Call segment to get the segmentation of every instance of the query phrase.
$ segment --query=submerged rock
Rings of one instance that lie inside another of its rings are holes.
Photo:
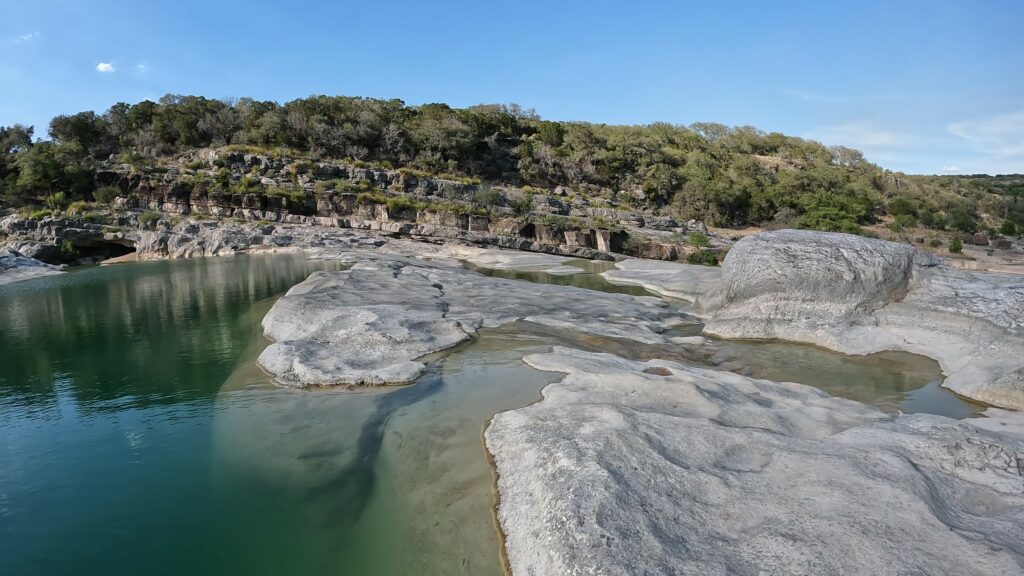
[[[685,319],[660,299],[604,293],[572,287],[536,284],[485,276],[454,264],[365,252],[355,252],[345,256],[359,260],[348,271],[315,273],[277,301],[262,323],[266,335],[276,341],[259,356],[259,365],[274,375],[278,382],[289,386],[374,385],[410,382],[423,371],[422,356],[451,347],[470,338],[478,329],[522,320],[548,326],[570,328],[603,336],[626,338],[647,343],[665,343],[661,332]]]
[[[1021,276],[966,272],[939,265],[936,259],[907,245],[842,234],[785,230],[748,236],[736,244],[723,263],[721,284],[698,302],[709,318],[705,332],[727,338],[774,338],[811,343],[849,354],[864,354],[886,350],[901,350],[936,358],[947,376],[943,385],[963,395],[998,406],[1024,410],[1024,280]]]
[[[615,269],[603,272],[601,275],[614,284],[638,285],[652,292],[669,297],[692,302],[719,284],[721,277],[721,268],[632,258],[631,258],[615,263]]]
[[[15,250],[8,248],[0,248],[0,285],[23,280],[63,273],[56,267],[28,257]]]
[[[809,386],[760,380],[658,360],[636,362],[609,355],[555,347],[552,353],[527,356],[526,362],[539,369],[568,373],[564,380],[546,387],[540,403],[495,415],[484,436],[499,473],[499,522],[506,536],[507,557],[513,574],[788,574],[812,575],[980,574],[1024,574],[1024,486],[1019,465],[1024,439],[982,431],[967,423],[930,415],[889,416],[856,402],[835,398]]]

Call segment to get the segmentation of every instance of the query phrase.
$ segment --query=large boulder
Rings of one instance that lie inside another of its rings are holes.
[[[0,248],[0,285],[18,281],[53,275],[62,273],[57,267],[49,265],[29,257],[11,248]]]
[[[699,300],[698,309],[709,318],[705,330],[710,334],[732,338],[775,338],[809,343],[852,354],[864,354],[886,350],[901,350],[925,355],[938,360],[947,376],[944,385],[963,395],[998,406],[1024,410],[1024,277],[966,272],[941,266],[936,259],[910,246],[844,234],[785,230],[749,236],[739,241],[724,260],[721,284]]]

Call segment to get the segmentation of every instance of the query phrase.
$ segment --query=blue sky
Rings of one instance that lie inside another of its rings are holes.
[[[0,124],[34,124],[40,136],[52,115],[91,109],[101,112],[117,101],[133,102],[170,93],[286,100],[317,93],[400,98],[411,104],[443,101],[456,106],[514,101],[550,119],[621,123],[713,121],[777,131],[862,149],[870,160],[892,169],[915,173],[1024,173],[1024,2],[1017,0],[912,1],[670,2],[579,2],[383,1],[289,2],[0,0]]]

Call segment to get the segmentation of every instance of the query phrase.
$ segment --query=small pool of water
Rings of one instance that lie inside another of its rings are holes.
[[[863,356],[851,356],[810,345],[782,341],[726,340],[710,338],[710,343],[701,351],[681,351],[676,347],[650,347],[651,352],[664,359],[674,359],[712,366],[757,378],[796,382],[817,387],[831,394],[873,405],[889,412],[930,413],[956,418],[979,417],[987,406],[963,398],[941,386],[943,379],[938,363],[928,357],[902,352],[884,352]],[[658,296],[639,286],[619,285],[608,282],[600,273],[614,268],[614,262],[570,260],[567,264],[582,268],[586,272],[567,275],[553,275],[539,271],[490,269],[467,265],[472,269],[487,275],[539,283],[572,286],[594,290],[644,296]],[[675,329],[673,334],[683,336],[693,336],[702,334],[703,326],[695,317],[691,324]],[[673,302],[682,312],[693,311],[689,303]]]
[[[565,262],[566,265],[582,268],[583,272],[572,274],[552,274],[539,270],[517,269],[496,269],[477,266],[464,262],[465,267],[485,275],[500,278],[520,280],[537,283],[579,287],[606,292],[626,294],[638,296],[658,296],[640,286],[614,284],[606,280],[600,273],[614,268],[614,263],[610,262],[573,259]]]

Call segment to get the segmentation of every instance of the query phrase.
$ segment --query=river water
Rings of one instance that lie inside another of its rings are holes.
[[[340,268],[335,262],[308,260],[296,253],[140,263],[89,269],[0,287],[0,574],[502,574],[493,515],[492,476],[480,438],[487,419],[496,412],[528,404],[558,375],[532,370],[520,358],[562,344],[638,358],[659,357],[702,363],[763,377],[804,382],[890,410],[927,411],[962,417],[978,410],[938,387],[938,366],[929,360],[900,353],[851,358],[811,347],[788,344],[714,341],[702,351],[645,346],[520,323],[482,332],[475,340],[430,360],[428,373],[411,387],[357,392],[276,388],[253,362],[265,343],[258,324],[276,297],[315,270]],[[605,289],[599,277],[590,272],[549,281]]]

